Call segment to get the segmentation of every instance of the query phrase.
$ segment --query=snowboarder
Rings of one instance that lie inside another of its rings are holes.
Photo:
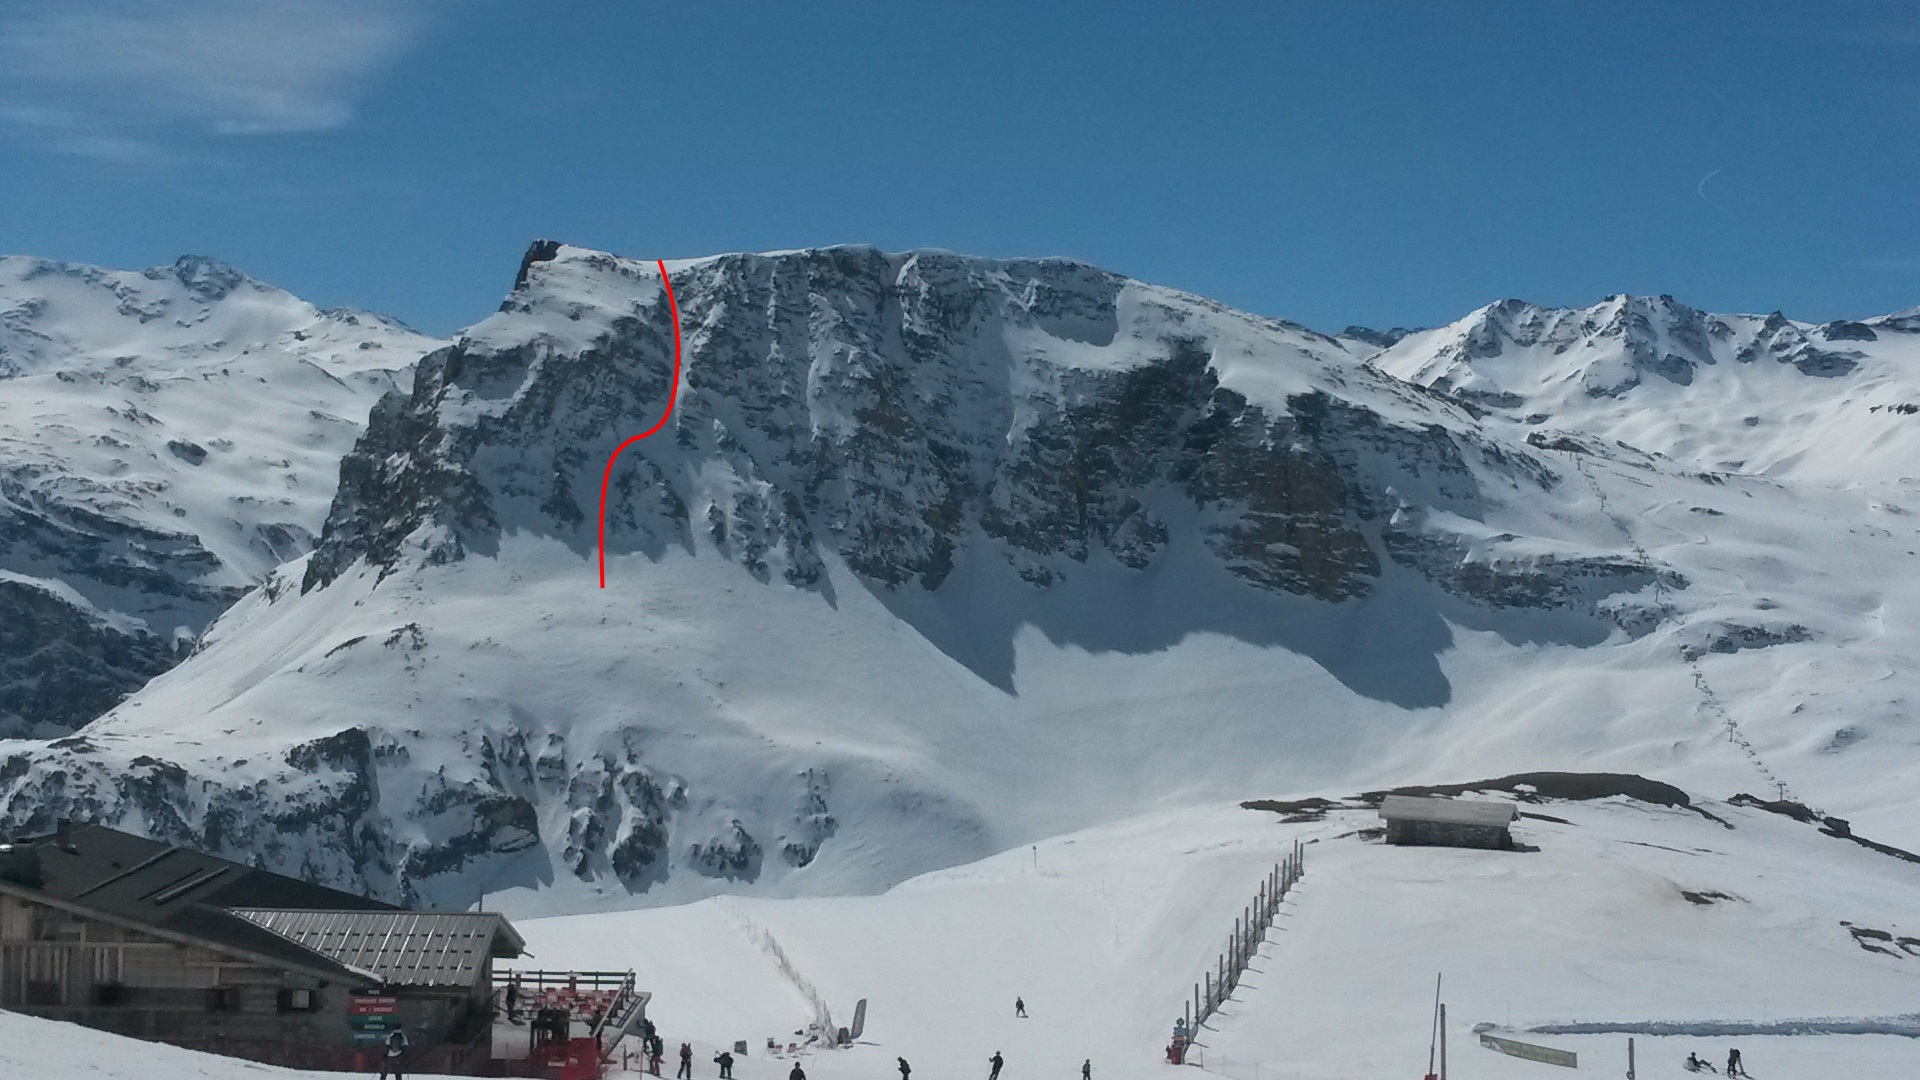
[[[1015,1015],[1019,1018],[1026,1018],[1027,1014],[1024,1002],[1021,998],[1017,996],[1015,1004]]]
[[[995,1053],[989,1060],[991,1068],[989,1080],[998,1080],[1005,1060],[997,1049]]]
[[[1685,1065],[1686,1069],[1691,1072],[1698,1072],[1703,1070],[1718,1075],[1717,1070],[1708,1062],[1700,1058],[1694,1052],[1689,1052]]]
[[[1091,1080],[1091,1064],[1090,1058],[1083,1061],[1082,1067],[1080,1071],[1082,1080]]]
[[[911,1067],[904,1057],[897,1057],[897,1066],[902,1080],[909,1080],[911,1071]]]
[[[788,1080],[806,1080],[806,1074],[797,1060],[789,1074]]]
[[[653,1076],[657,1077],[661,1076],[661,1069],[664,1056],[664,1040],[656,1033],[651,1040],[649,1056],[650,1060],[650,1071]]]
[[[1725,1073],[1726,1077],[1749,1076],[1746,1072],[1738,1049],[1730,1049]]]
[[[403,1057],[410,1043],[403,1029],[395,1029],[387,1038],[380,1074],[381,1080],[386,1080],[390,1072],[394,1080],[403,1080],[402,1071]]]
[[[678,1052],[679,1066],[676,1075],[676,1080],[692,1080],[692,1050],[690,1044],[683,1042]]]
[[[732,1068],[734,1060],[730,1053],[723,1050],[713,1059],[719,1066],[719,1080],[732,1080]]]

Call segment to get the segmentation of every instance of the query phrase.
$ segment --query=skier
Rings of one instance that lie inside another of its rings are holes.
[[[386,1080],[390,1072],[394,1080],[403,1080],[402,1070],[403,1056],[408,1048],[408,1038],[403,1029],[395,1029],[387,1038],[385,1052],[383,1057],[380,1075],[381,1080]]]
[[[661,1069],[664,1056],[664,1040],[657,1033],[651,1038],[650,1049],[650,1071],[653,1076],[657,1077],[661,1076]]]
[[[1091,1064],[1090,1058],[1083,1061],[1081,1072],[1081,1076],[1082,1080],[1091,1080]]]
[[[991,1068],[989,1080],[998,1080],[1005,1060],[997,1049],[996,1053],[989,1059]]]
[[[732,1080],[732,1068],[734,1060],[730,1053],[723,1050],[713,1059],[719,1066],[719,1080]]]
[[[1737,1049],[1730,1049],[1725,1073],[1726,1077],[1748,1076],[1744,1068],[1740,1053]]]
[[[1026,1018],[1027,1014],[1024,1002],[1021,998],[1017,996],[1015,1006],[1016,1011],[1015,1015],[1019,1018]]]
[[[676,1080],[692,1080],[692,1052],[690,1044],[683,1042],[678,1052],[679,1066],[676,1075]]]
[[[899,1072],[902,1080],[909,1080],[911,1069],[910,1065],[904,1057],[899,1057],[897,1060]]]
[[[789,1074],[788,1080],[806,1080],[806,1074],[797,1060]]]

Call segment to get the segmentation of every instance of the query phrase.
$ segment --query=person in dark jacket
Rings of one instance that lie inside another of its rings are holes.
[[[806,1080],[806,1074],[797,1060],[789,1074],[788,1080]]]
[[[902,1080],[909,1080],[911,1070],[911,1066],[904,1057],[897,1057],[897,1066]]]
[[[732,1080],[732,1068],[734,1060],[730,1053],[723,1050],[713,1059],[719,1066],[719,1080]]]
[[[510,980],[505,992],[504,999],[507,1017],[510,1024],[519,1024],[517,1015],[519,999],[521,995],[520,978],[516,973]]]
[[[690,1044],[683,1042],[678,1052],[679,1066],[676,1075],[676,1080],[692,1080],[692,1050]]]
[[[1082,1080],[1091,1080],[1091,1065],[1090,1058],[1083,1061],[1081,1072]]]
[[[1749,1076],[1746,1072],[1738,1049],[1730,1049],[1725,1073],[1726,1077]]]
[[[387,1080],[389,1073],[396,1080],[403,1080],[402,1070],[404,1056],[409,1046],[408,1038],[403,1029],[396,1029],[387,1037],[380,1073],[381,1080]]]
[[[1017,996],[1015,1004],[1016,1013],[1014,1014],[1019,1018],[1026,1018],[1027,1014],[1023,999]]]
[[[998,1080],[1005,1060],[997,1049],[996,1052],[989,1060],[991,1068],[989,1080]]]

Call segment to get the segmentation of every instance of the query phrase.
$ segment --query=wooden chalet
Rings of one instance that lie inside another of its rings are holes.
[[[489,913],[417,912],[109,828],[83,825],[0,845],[0,1008],[145,1039],[292,1067],[330,1069],[365,1067],[376,1058],[389,1030],[402,1025],[410,1039],[409,1072],[478,1073],[490,1071],[494,960],[521,956],[525,943],[504,916]]]

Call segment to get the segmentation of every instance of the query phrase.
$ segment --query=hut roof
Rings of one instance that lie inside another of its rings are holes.
[[[1510,802],[1483,800],[1469,800],[1415,796],[1388,795],[1383,800],[1378,813],[1384,819],[1434,822],[1452,824],[1505,827],[1517,818],[1517,808]]]
[[[251,923],[346,965],[378,976],[383,983],[395,986],[469,986],[477,980],[489,956],[516,957],[524,951],[524,940],[498,913],[443,912],[280,910],[242,909],[232,913]]]

